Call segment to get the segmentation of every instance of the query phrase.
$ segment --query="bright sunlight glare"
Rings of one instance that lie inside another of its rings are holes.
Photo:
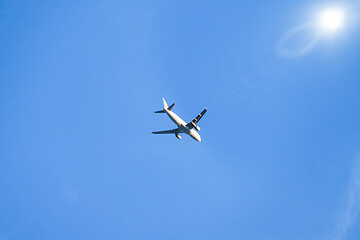
[[[324,11],[323,11],[320,16],[320,22],[321,28],[325,31],[333,32],[341,27],[344,21],[344,14],[342,10],[340,9],[328,9]]]

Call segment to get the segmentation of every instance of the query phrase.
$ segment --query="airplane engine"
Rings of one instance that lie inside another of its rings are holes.
[[[191,124],[193,127],[194,128],[198,131],[200,131],[200,127],[198,126],[193,122],[191,122]]]
[[[180,136],[182,135],[180,135],[176,133],[175,132],[175,136],[179,139],[183,138]]]

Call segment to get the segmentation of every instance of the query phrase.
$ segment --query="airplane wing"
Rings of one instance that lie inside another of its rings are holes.
[[[192,128],[193,128],[193,127],[192,123],[196,125],[207,111],[207,108],[205,108],[201,113],[190,122],[186,125],[187,127]]]
[[[175,129],[162,131],[151,132],[154,134],[171,134],[178,133],[182,133],[182,130],[178,128]]]

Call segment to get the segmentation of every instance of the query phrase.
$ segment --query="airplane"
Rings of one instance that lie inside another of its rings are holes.
[[[174,107],[175,103],[171,104],[173,105],[168,106],[164,98],[163,99],[163,106],[164,104],[163,110],[157,111],[154,112],[157,113],[166,113],[169,117],[169,118],[179,127],[171,130],[161,131],[151,132],[154,134],[175,134],[175,136],[179,139],[181,139],[180,133],[184,133],[189,135],[194,139],[199,142],[201,142],[201,138],[197,131],[200,131],[200,127],[196,125],[200,120],[207,110],[207,108],[204,109],[198,116],[194,118],[191,122],[187,123],[184,121],[172,111],[173,106]]]

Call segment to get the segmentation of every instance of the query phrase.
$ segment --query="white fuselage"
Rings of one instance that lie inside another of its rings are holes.
[[[189,135],[194,139],[197,141],[201,142],[201,138],[199,134],[194,129],[190,129],[186,127],[187,123],[184,121],[178,116],[173,112],[168,110],[168,109],[164,107],[165,108],[163,108],[165,112],[169,117],[184,133]]]

